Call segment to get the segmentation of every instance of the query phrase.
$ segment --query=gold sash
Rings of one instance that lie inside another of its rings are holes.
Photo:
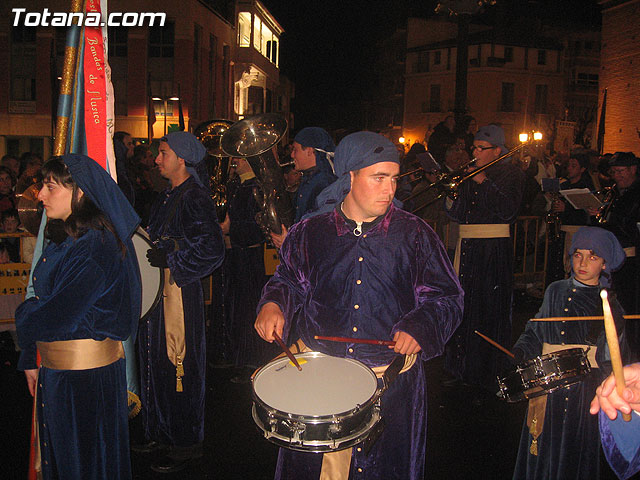
[[[122,342],[108,338],[101,341],[90,339],[80,339],[64,341],[46,342],[37,342],[37,347],[41,355],[41,365],[47,368],[59,370],[83,370],[103,367],[111,364],[125,356]]]
[[[454,269],[459,275],[461,250],[461,244],[463,239],[476,238],[510,238],[510,228],[509,224],[459,224],[459,235],[456,247],[454,261]]]
[[[183,392],[182,378],[184,375],[184,370],[183,363],[186,352],[184,318],[184,314],[181,288],[177,286],[172,277],[169,268],[164,269],[163,305],[167,356],[173,365],[176,366],[176,392]]]
[[[530,454],[538,456],[538,438],[542,432],[543,428],[547,401],[547,393],[529,400],[527,416],[527,426],[532,437],[532,441],[530,447]],[[595,358],[597,349],[596,347],[582,344],[551,344],[544,342],[542,352],[543,355],[563,350],[575,348],[581,348],[587,352],[587,357],[592,368],[599,368]]]
[[[121,341],[107,338],[101,341],[90,339],[78,339],[65,341],[43,342],[36,342],[41,358],[41,366],[51,369],[60,370],[84,370],[103,367],[111,364],[126,356]],[[37,411],[37,396],[39,377],[37,377],[34,398],[33,420],[35,428],[34,435],[34,468],[40,479],[41,465],[41,455]]]

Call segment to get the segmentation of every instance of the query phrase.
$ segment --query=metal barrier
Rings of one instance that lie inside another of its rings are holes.
[[[549,237],[544,216],[519,216],[511,228],[511,237],[513,242],[514,264],[514,276],[516,288],[521,288],[525,289],[533,287],[538,288],[544,293],[549,251]],[[457,238],[457,231],[450,222],[444,224],[429,220],[425,220],[436,232],[449,250],[454,249]]]

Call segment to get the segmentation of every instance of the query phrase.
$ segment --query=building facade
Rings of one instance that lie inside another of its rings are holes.
[[[193,0],[178,2],[167,0],[109,0],[109,12],[165,12],[166,18],[165,26],[118,27],[109,29],[109,57],[115,94],[116,130],[128,131],[136,139],[148,139],[148,121],[151,105],[154,109],[156,120],[152,128],[154,139],[178,126],[178,97],[182,107],[186,130],[193,130],[199,123],[214,119],[238,120],[248,115],[266,112],[278,112],[290,118],[290,97],[295,89],[288,80],[281,81],[278,66],[282,28],[259,0],[240,0],[236,2]],[[13,27],[11,9],[18,6],[32,12],[41,12],[45,7],[54,12],[68,10],[68,2],[60,0],[41,1],[31,0],[9,1],[0,6],[0,65],[8,66],[0,71],[0,155],[35,151],[45,158],[50,155],[59,79],[62,69],[66,31],[64,27]]]
[[[567,152],[573,145],[579,126],[583,127],[590,142],[596,123],[598,69],[599,63],[599,32],[581,29],[569,30],[536,28],[535,32],[523,33],[524,28],[493,28],[472,23],[469,28],[466,113],[476,118],[478,125],[496,122],[503,126],[509,145],[517,145],[519,133],[539,129],[553,142],[549,147]],[[447,19],[437,18],[428,20],[413,18],[408,20],[403,132],[407,143],[421,142],[428,137],[435,126],[454,110],[456,78],[457,24]],[[581,55],[575,55],[576,48],[581,48]]]
[[[640,99],[640,29],[640,0],[601,1],[602,9],[602,49],[601,56],[599,105],[602,106],[604,90],[607,89],[604,142],[603,152],[630,151],[640,155],[640,117],[638,113],[638,103]]]

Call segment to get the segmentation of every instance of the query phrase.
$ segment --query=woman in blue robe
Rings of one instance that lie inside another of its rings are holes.
[[[538,417],[544,411],[541,432],[536,426],[528,427],[532,419],[525,418],[513,479],[598,479],[600,468],[600,440],[597,417],[590,414],[589,406],[598,385],[612,370],[602,322],[572,321],[552,322],[530,321],[513,348],[517,360],[531,359],[543,354],[543,343],[562,349],[561,345],[588,345],[596,349],[595,359],[597,363],[582,381],[546,395],[546,404],[539,407]],[[590,250],[605,261],[599,284],[597,275],[593,282],[585,283],[585,278],[574,258],[571,278],[554,282],[546,290],[543,303],[535,318],[603,315],[600,292],[604,286],[608,286],[608,274],[619,268],[626,256],[613,234],[602,229],[593,227],[583,227],[575,234],[569,251],[575,256],[578,250]],[[611,298],[610,303],[616,319],[622,319],[622,310],[615,298]],[[623,326],[620,322],[617,329],[623,354],[625,349]],[[530,403],[528,416],[536,416],[535,407]],[[545,397],[539,397],[529,402],[537,402]]]
[[[16,312],[16,327],[22,352],[18,368],[25,370],[31,392],[37,389],[37,410],[43,478],[120,479],[131,478],[128,426],[127,386],[124,353],[121,342],[135,332],[141,306],[140,274],[131,236],[140,220],[116,184],[101,166],[85,155],[67,155],[61,158],[52,158],[43,168],[44,185],[39,195],[44,204],[49,222],[45,233],[49,241],[33,271],[34,296],[21,303]],[[36,361],[36,347],[40,352],[43,361],[38,372]]]

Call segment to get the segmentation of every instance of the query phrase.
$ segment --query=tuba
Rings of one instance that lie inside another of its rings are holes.
[[[272,232],[278,234],[282,233],[282,223],[288,228],[293,222],[294,212],[286,187],[281,167],[271,149],[281,140],[287,129],[287,120],[279,114],[270,113],[249,117],[237,122],[221,135],[221,148],[229,157],[245,157],[252,168],[263,193],[255,196],[262,211],[257,215],[256,220],[265,233]]]
[[[226,184],[228,179],[229,169],[229,161],[221,146],[221,136],[233,125],[232,121],[219,119],[204,122],[198,125],[193,133],[205,147],[209,156],[207,159],[207,166],[210,172],[209,185],[211,193],[210,195],[215,204],[218,221],[221,222],[225,220],[227,209]]]

